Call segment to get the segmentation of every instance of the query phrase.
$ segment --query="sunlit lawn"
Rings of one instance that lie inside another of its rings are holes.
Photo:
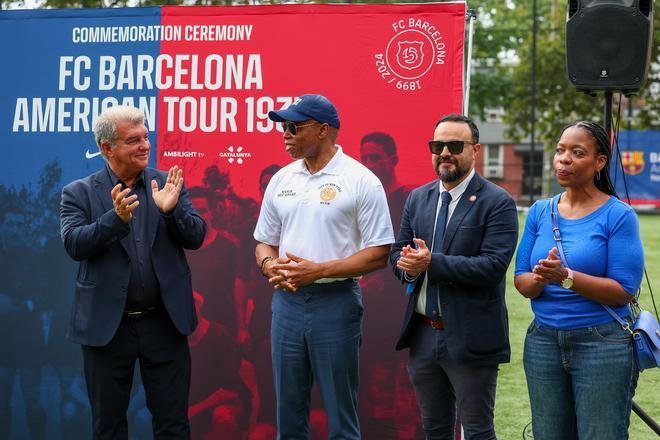
[[[524,336],[532,317],[529,301],[520,296],[513,286],[513,263],[511,263],[507,279],[507,303],[509,311],[511,347],[512,355],[511,363],[501,366],[498,382],[495,420],[498,438],[505,440],[522,439],[523,428],[531,421],[530,409],[522,363],[522,355]],[[642,238],[645,251],[646,267],[650,282],[656,297],[656,304],[660,308],[660,216],[640,215],[640,221]],[[657,421],[660,422],[660,369],[646,370],[641,374],[634,400]],[[634,412],[631,417],[630,440],[658,439],[656,435]],[[643,281],[640,305],[647,310],[654,310],[646,280]],[[524,216],[520,216],[521,232],[524,225]],[[606,368],[602,371],[594,371],[594,374],[607,374]],[[532,438],[530,430],[526,438]]]

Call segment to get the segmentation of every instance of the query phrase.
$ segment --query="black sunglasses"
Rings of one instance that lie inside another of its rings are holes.
[[[289,121],[285,121],[283,122],[282,123],[282,127],[284,132],[289,131],[290,134],[295,136],[297,133],[299,129],[317,124],[317,122],[314,122],[306,124],[300,125],[296,125],[295,122]]]
[[[440,155],[446,146],[451,154],[457,155],[462,153],[464,148],[464,144],[475,145],[473,142],[459,140],[447,141],[436,140],[428,142],[430,150],[433,154]]]

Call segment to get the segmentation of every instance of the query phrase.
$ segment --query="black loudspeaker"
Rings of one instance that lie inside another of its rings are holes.
[[[637,92],[643,85],[648,74],[652,45],[653,23],[653,0],[569,0],[567,18],[566,43],[567,68],[569,81],[579,90],[590,92],[598,90],[620,91],[628,94]]]

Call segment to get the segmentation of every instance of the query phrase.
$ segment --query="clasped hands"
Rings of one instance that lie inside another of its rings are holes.
[[[415,238],[412,240],[416,244],[416,248],[410,245],[407,245],[402,248],[397,264],[397,268],[406,272],[409,276],[414,277],[428,270],[431,262],[431,252],[427,247],[423,239]]]
[[[275,288],[295,292],[299,287],[310,284],[320,278],[320,272],[321,268],[320,264],[302,258],[286,251],[286,257],[279,257],[266,262],[264,269],[264,273],[269,277],[268,282]]]
[[[532,277],[534,281],[544,284],[561,284],[563,280],[567,277],[567,271],[558,255],[558,251],[556,247],[553,247],[549,252],[547,258],[539,260],[537,265],[534,266],[532,270]]]
[[[154,179],[151,181],[152,195],[154,202],[161,212],[166,213],[170,212],[176,207],[183,184],[182,170],[178,166],[174,166],[169,170],[165,184],[162,189],[158,189],[158,182]],[[117,184],[111,191],[111,195],[115,211],[123,223],[128,223],[132,218],[132,213],[139,205],[136,194],[129,195],[131,192],[131,188],[121,189],[122,184]]]

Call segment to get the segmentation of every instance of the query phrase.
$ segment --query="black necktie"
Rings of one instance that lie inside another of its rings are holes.
[[[441,191],[441,202],[440,211],[437,220],[431,252],[435,251],[439,253],[442,249],[444,236],[448,215],[449,205],[452,199],[449,191]],[[425,314],[432,319],[438,318],[438,284],[431,281],[427,273],[426,305],[425,308]]]

